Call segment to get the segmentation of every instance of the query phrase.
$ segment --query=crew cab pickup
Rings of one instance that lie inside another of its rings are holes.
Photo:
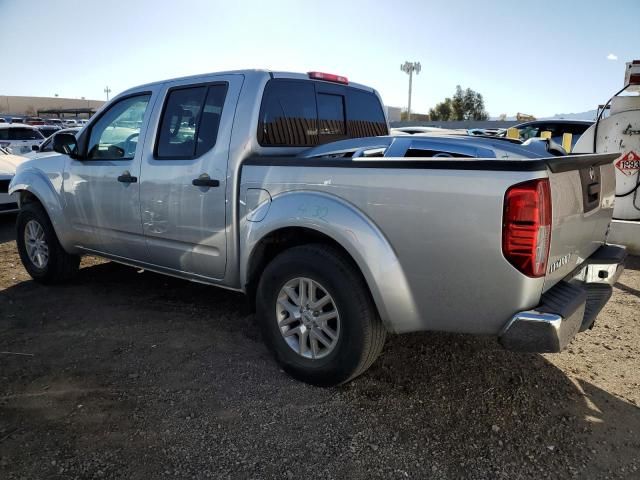
[[[554,353],[564,348],[579,330],[591,326],[623,268],[625,249],[605,244],[616,191],[611,155],[557,156],[503,140],[389,137],[385,114],[377,91],[338,76],[315,72],[300,74],[261,71],[234,71],[159,82],[127,90],[103,107],[77,136],[61,133],[53,138],[56,154],[21,164],[8,191],[19,196],[18,249],[26,270],[40,283],[69,281],[78,269],[81,254],[97,255],[140,268],[244,292],[254,301],[264,339],[285,371],[297,378],[320,386],[344,383],[365,371],[380,353],[387,334],[431,330],[493,335],[508,349]]]

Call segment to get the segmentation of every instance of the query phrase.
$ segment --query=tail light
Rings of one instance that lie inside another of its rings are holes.
[[[516,268],[524,274],[531,277],[541,277],[545,275],[551,238],[551,197],[549,180],[545,178],[526,182],[513,186],[506,191],[504,204],[502,249],[505,258]]]
[[[307,72],[310,79],[322,80],[325,81],[343,84],[349,84],[347,77],[342,76],[333,74],[313,71],[314,72]]]

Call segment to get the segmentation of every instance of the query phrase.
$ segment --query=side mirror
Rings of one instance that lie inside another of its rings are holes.
[[[39,145],[32,145],[32,151],[39,151],[39,147],[40,149]]]
[[[78,146],[76,137],[72,134],[68,133],[59,133],[54,136],[53,141],[53,150],[58,153],[68,155],[74,159],[79,159],[78,150]]]

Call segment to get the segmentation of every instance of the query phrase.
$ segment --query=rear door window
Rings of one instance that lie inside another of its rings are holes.
[[[227,88],[227,84],[217,84],[213,85],[204,85],[173,89],[169,91],[165,104],[156,145],[156,159],[190,159],[195,158],[207,152],[215,145]]]
[[[199,117],[206,93],[206,86],[192,88],[182,88],[170,92],[166,102],[159,134],[157,153],[157,158],[191,158],[195,155],[196,143],[196,121]]]

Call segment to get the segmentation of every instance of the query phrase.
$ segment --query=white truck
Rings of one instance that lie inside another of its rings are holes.
[[[574,150],[575,153],[599,153],[618,152],[619,156],[614,162],[616,174],[616,200],[611,231],[611,238],[629,248],[629,252],[640,256],[640,59],[625,63],[624,87],[618,92],[600,109],[596,123],[586,131],[577,143]]]
[[[263,337],[284,369],[294,377],[320,386],[344,383],[365,371],[381,352],[387,333],[435,330],[491,335],[513,350],[553,352],[562,350],[580,329],[591,327],[623,268],[625,249],[605,244],[616,195],[612,155],[555,156],[540,142],[536,148],[508,140],[453,137],[390,136],[382,104],[376,91],[337,75],[314,72],[307,74],[261,71],[233,71],[164,81],[129,89],[105,105],[78,135],[59,133],[53,138],[55,154],[23,163],[8,190],[19,197],[18,248],[25,268],[36,281],[54,283],[71,279],[78,268],[80,255],[89,254],[169,275],[244,292],[255,302]]]

